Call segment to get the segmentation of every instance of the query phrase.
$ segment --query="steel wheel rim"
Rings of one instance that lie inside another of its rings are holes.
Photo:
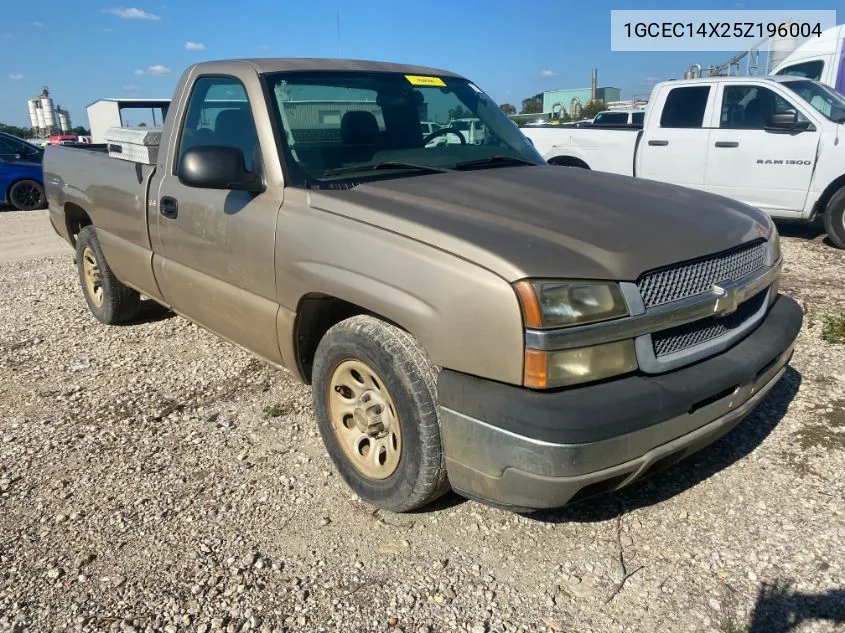
[[[41,192],[36,186],[24,183],[16,186],[14,193],[14,199],[15,205],[26,210],[32,210],[37,208],[41,203]]]
[[[401,458],[402,443],[400,422],[395,405],[382,379],[364,362],[354,359],[347,359],[338,364],[332,373],[328,388],[328,409],[333,432],[346,457],[359,473],[372,480],[382,480],[391,476],[397,469]]]
[[[83,251],[82,257],[83,271],[87,292],[89,296],[96,306],[101,306],[103,302],[103,297],[102,278],[96,258],[92,250],[87,246]]]

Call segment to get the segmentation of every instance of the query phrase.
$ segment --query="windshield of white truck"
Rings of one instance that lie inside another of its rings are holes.
[[[544,164],[542,157],[492,100],[475,85],[464,79],[451,77],[421,76],[379,72],[332,72],[275,73],[266,77],[274,111],[283,132],[283,148],[294,182],[308,184],[333,183],[338,180],[386,178],[460,169],[483,169],[520,165]]]
[[[845,97],[826,85],[810,80],[783,81],[782,84],[802,98],[816,110],[827,118],[838,123],[845,122]]]

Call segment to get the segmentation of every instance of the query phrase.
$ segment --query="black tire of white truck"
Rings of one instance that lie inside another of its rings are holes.
[[[104,256],[98,240],[95,228],[87,225],[78,234],[76,244],[76,261],[80,283],[85,299],[92,314],[101,322],[109,325],[122,323],[132,320],[137,316],[140,306],[140,294],[135,290],[121,283],[115,276]]]
[[[824,215],[824,225],[828,238],[832,244],[841,249],[845,249],[845,187],[838,190],[832,197],[828,203]]]

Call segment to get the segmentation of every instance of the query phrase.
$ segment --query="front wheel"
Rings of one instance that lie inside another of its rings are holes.
[[[39,183],[33,180],[23,180],[13,184],[10,188],[8,194],[9,201],[17,210],[26,211],[41,209],[45,207],[45,196],[43,186]]]
[[[845,186],[835,193],[827,205],[824,216],[824,226],[829,239],[835,246],[841,249],[845,249]]]
[[[378,507],[395,512],[409,511],[430,503],[449,489],[441,443],[436,398],[436,373],[420,344],[407,332],[370,316],[355,316],[330,328],[319,344],[313,366],[313,395],[319,428],[327,450],[341,476],[360,498]]]

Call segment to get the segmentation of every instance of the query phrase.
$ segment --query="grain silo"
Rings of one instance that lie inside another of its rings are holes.
[[[53,130],[56,126],[55,107],[52,99],[49,95],[49,90],[45,87],[40,98],[42,109],[44,113],[45,127],[49,130]]]

